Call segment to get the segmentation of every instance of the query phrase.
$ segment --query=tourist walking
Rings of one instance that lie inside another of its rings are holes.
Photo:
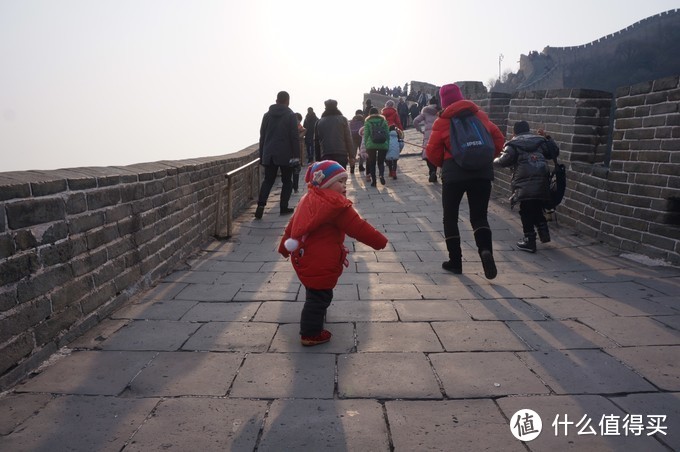
[[[556,159],[559,154],[559,148],[555,142],[541,130],[536,134],[531,134],[529,124],[525,121],[517,121],[513,127],[513,137],[505,144],[502,154],[493,162],[502,167],[510,167],[512,171],[511,186],[512,193],[511,206],[519,202],[520,208],[519,212],[524,236],[516,245],[520,250],[535,253],[537,232],[541,243],[551,242],[548,223],[543,212],[543,204],[550,199],[550,189],[549,182],[550,172],[547,160]]]
[[[387,238],[359,216],[351,201],[346,198],[347,173],[343,167],[334,161],[321,161],[309,166],[304,179],[308,184],[308,191],[301,199],[297,210],[290,220],[279,243],[278,252],[286,258],[290,257],[292,265],[306,292],[305,301],[300,318],[300,343],[305,346],[312,346],[328,342],[333,335],[323,327],[327,310],[333,299],[333,290],[345,267],[350,266],[347,257],[349,251],[344,245],[346,234],[376,250],[384,249],[387,244]]]
[[[396,181],[397,178],[397,164],[399,159],[400,153],[404,146],[404,135],[402,131],[393,125],[389,127],[389,146],[386,155],[385,160],[389,170],[389,176]]]
[[[370,178],[372,188],[377,186],[376,169],[376,162],[378,167],[378,174],[382,185],[385,185],[384,173],[385,159],[386,154],[389,147],[389,127],[385,117],[379,114],[377,108],[373,107],[370,111],[370,115],[365,120],[363,135],[366,151],[368,156],[366,169],[367,179]]]
[[[422,143],[423,149],[422,154],[422,158],[427,164],[429,176],[429,182],[433,183],[437,182],[437,167],[427,159],[425,149],[430,138],[434,122],[438,116],[438,111],[436,98],[432,97],[430,100],[428,105],[424,107],[419,115],[414,119],[413,124],[417,131],[423,134],[423,139]]]
[[[338,109],[337,100],[329,99],[324,102],[325,110],[316,125],[315,136],[315,144],[317,160],[332,160],[337,162],[346,169],[351,157],[353,159],[354,146],[347,119],[342,114]]]
[[[404,130],[404,128],[401,122],[397,111],[395,107],[394,101],[388,100],[385,104],[384,108],[381,110],[381,114],[384,116],[387,121],[388,125],[396,125],[399,129]]]
[[[354,161],[359,160],[359,171],[362,172],[365,170],[364,165],[365,161],[362,157],[360,150],[362,141],[362,137],[359,132],[362,128],[364,124],[364,116],[362,110],[357,109],[353,118],[349,122],[350,131],[353,142],[353,149],[352,154]],[[355,168],[355,164],[351,162],[350,171],[353,175]]]
[[[318,118],[315,113],[312,107],[308,107],[307,114],[304,119],[303,126],[306,130],[305,141],[305,146],[307,159],[307,163],[313,163],[315,155],[314,148],[314,132],[315,128]]]
[[[400,98],[397,104],[397,110],[400,121],[403,127],[399,129],[404,130],[408,127],[409,109],[408,105],[405,101],[404,98]]]
[[[296,118],[300,143],[299,149],[300,149],[299,155],[295,158],[291,159],[290,164],[293,170],[292,177],[293,192],[298,194],[299,184],[299,178],[302,166],[305,161],[306,152],[305,150],[304,141],[306,130],[302,124],[302,115],[299,113],[295,113]]]
[[[299,143],[298,122],[293,111],[289,107],[290,96],[286,91],[281,91],[277,94],[276,103],[270,106],[268,112],[264,114],[260,129],[259,149],[260,163],[264,168],[264,179],[260,188],[255,216],[258,219],[262,218],[267,201],[279,170],[281,174],[282,187],[280,199],[280,215],[291,214],[294,210],[289,207],[289,201],[292,191],[292,170],[289,162],[299,154]]]
[[[493,163],[491,159],[479,169],[473,170],[465,169],[456,162],[451,153],[450,123],[453,117],[467,114],[474,115],[488,131],[493,139],[495,151],[494,156],[499,155],[505,141],[502,132],[490,121],[485,113],[473,102],[464,99],[459,87],[453,83],[440,87],[440,97],[443,110],[433,124],[432,131],[426,150],[426,158],[437,167],[442,167],[442,197],[444,233],[449,260],[442,263],[442,268],[455,274],[462,274],[462,256],[460,234],[458,226],[459,208],[463,195],[467,196],[474,237],[486,278],[491,279],[496,278],[497,270],[493,256],[492,235],[487,216],[488,207],[494,175]]]

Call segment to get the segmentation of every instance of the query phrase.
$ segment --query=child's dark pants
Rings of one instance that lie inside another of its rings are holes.
[[[333,289],[316,289],[306,288],[306,300],[301,314],[300,325],[300,335],[305,336],[315,336],[321,333],[323,329],[326,312],[333,298]]]

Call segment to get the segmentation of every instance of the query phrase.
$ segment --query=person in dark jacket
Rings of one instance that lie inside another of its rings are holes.
[[[353,149],[352,153],[354,157],[354,160],[359,159],[359,171],[362,172],[365,170],[364,165],[364,160],[359,152],[362,140],[362,136],[359,134],[359,130],[364,126],[364,118],[362,110],[357,109],[353,118],[349,122],[349,126],[353,142]],[[350,166],[350,173],[354,173],[355,166],[352,162]]]
[[[408,127],[409,111],[408,105],[403,98],[400,98],[396,108],[397,108],[398,115],[402,124],[403,128],[400,130],[404,130]]]
[[[354,161],[353,155],[354,147],[349,126],[348,121],[338,109],[336,100],[329,99],[324,102],[325,110],[316,125],[314,136],[317,161],[326,160],[332,160],[337,162],[345,168]]]
[[[493,139],[495,150],[494,156],[498,156],[505,142],[505,138],[500,130],[476,104],[464,98],[458,86],[453,83],[440,87],[440,97],[443,110],[439,113],[439,117],[434,121],[431,134],[426,149],[426,158],[437,167],[442,167],[442,198],[444,231],[449,260],[442,264],[442,268],[455,274],[462,274],[462,257],[460,235],[458,225],[459,208],[463,195],[467,195],[470,215],[470,221],[486,279],[494,279],[497,275],[497,270],[493,256],[492,235],[487,216],[488,207],[494,175],[493,165],[491,161],[480,169],[467,170],[458,165],[451,154],[450,125],[451,118],[460,114],[474,114],[488,131]]]
[[[524,236],[517,244],[518,249],[533,253],[536,253],[536,231],[542,243],[550,242],[549,226],[543,213],[543,205],[549,198],[549,169],[546,159],[555,159],[559,154],[559,148],[554,141],[539,130],[539,134],[531,134],[529,124],[525,121],[519,121],[514,124],[513,130],[514,134],[512,139],[505,144],[502,154],[493,162],[502,167],[511,167],[512,171],[511,188],[513,192],[511,200],[511,206],[518,202],[521,206],[519,210]]]
[[[304,140],[308,163],[311,164],[314,160],[314,132],[318,118],[315,113],[312,107],[308,107],[306,115],[302,126],[306,129],[305,140]]]
[[[258,198],[258,203],[255,213],[255,218],[261,219],[271,190],[274,184],[279,168],[281,172],[282,189],[280,199],[280,215],[291,214],[294,210],[288,206],[292,191],[292,174],[293,170],[290,163],[292,159],[299,155],[299,143],[298,122],[294,112],[289,107],[290,96],[286,91],[282,91],[277,94],[276,103],[270,106],[268,112],[264,114],[261,125],[259,144],[260,164],[264,166],[264,179],[261,186]]]

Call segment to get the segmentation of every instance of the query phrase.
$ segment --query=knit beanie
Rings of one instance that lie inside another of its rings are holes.
[[[529,124],[525,121],[519,121],[514,124],[513,129],[514,134],[517,135],[524,133],[530,132],[530,128]]]
[[[323,160],[310,165],[305,176],[305,182],[313,186],[320,188],[327,188],[333,183],[347,176],[345,168],[336,162],[331,160]]]
[[[385,108],[394,108],[395,105],[393,100],[387,100],[385,104]]]
[[[464,99],[459,87],[455,84],[448,84],[440,87],[440,94],[441,104],[443,108],[445,108],[457,101]]]

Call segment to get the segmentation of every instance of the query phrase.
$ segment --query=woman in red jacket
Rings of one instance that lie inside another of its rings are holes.
[[[394,101],[388,100],[385,104],[384,108],[379,112],[384,116],[388,123],[388,126],[394,125],[397,126],[400,130],[404,130],[404,127],[403,127],[397,111],[395,107]]]
[[[299,202],[279,244],[278,252],[286,258],[290,256],[292,265],[301,282],[306,287],[306,299],[301,315],[300,326],[301,344],[307,346],[320,344],[330,341],[331,333],[323,328],[325,315],[333,297],[333,290],[345,266],[349,265],[347,258],[348,251],[344,244],[346,234],[377,250],[385,248],[388,239],[358,215],[350,200],[346,198],[346,182],[348,177],[344,167],[334,161],[326,160],[310,164],[304,180],[308,183],[308,191]]]
[[[442,268],[455,274],[462,274],[462,256],[458,223],[459,208],[463,195],[467,195],[470,213],[470,220],[474,233],[475,240],[486,277],[490,279],[496,278],[497,272],[493,256],[492,235],[487,216],[488,205],[491,192],[491,183],[494,178],[494,173],[492,161],[477,170],[464,169],[456,163],[450,151],[450,119],[462,113],[472,113],[480,120],[491,135],[495,149],[494,157],[500,155],[505,139],[498,127],[490,121],[485,113],[473,102],[464,99],[458,86],[454,84],[441,86],[440,95],[443,110],[433,124],[432,131],[426,149],[426,158],[434,165],[442,168],[442,198],[444,231],[449,260],[443,263]]]

